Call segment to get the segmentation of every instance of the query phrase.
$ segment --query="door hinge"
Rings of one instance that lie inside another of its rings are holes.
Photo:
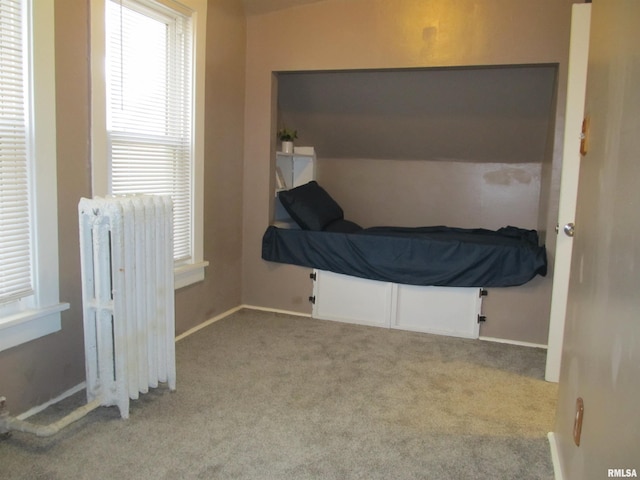
[[[482,315],[478,315],[477,318],[477,323],[487,322],[486,321],[486,316]]]
[[[309,274],[309,278],[315,281],[317,278],[317,276],[316,272],[313,272]]]
[[[581,155],[584,156],[588,153],[589,147],[589,141],[590,119],[588,116],[583,119],[580,138],[580,148],[579,150]]]
[[[316,299],[316,297],[314,296],[309,296],[308,298],[309,302],[315,305]]]
[[[479,291],[479,298],[488,296],[488,291],[486,289],[482,289],[482,287]]]

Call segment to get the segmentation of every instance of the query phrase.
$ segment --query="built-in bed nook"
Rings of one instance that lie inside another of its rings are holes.
[[[276,75],[278,116],[274,130],[284,127],[297,130],[296,149],[293,154],[276,152],[273,161],[274,202],[272,220],[263,237],[262,258],[267,261],[307,268],[313,279],[309,293],[313,317],[317,318],[476,338],[480,335],[509,341],[509,321],[517,324],[549,306],[550,299],[545,236],[548,185],[543,184],[544,170],[551,162],[555,108],[556,65],[527,65],[434,69],[310,72],[282,72]]]

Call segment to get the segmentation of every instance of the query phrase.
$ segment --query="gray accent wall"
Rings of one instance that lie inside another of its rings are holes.
[[[545,147],[550,133],[548,126],[555,116],[554,99],[557,65],[506,66],[450,68],[396,69],[365,71],[346,70],[327,72],[282,72],[278,74],[278,123],[296,128],[299,134],[298,145],[315,145],[320,156],[330,158],[370,158],[500,163],[542,163],[546,154]]]

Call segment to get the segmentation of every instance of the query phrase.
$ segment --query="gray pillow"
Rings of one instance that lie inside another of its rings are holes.
[[[321,231],[329,224],[337,220],[343,219],[344,215],[343,210],[327,192],[315,181],[311,182],[289,190],[278,192],[278,198],[285,209],[301,228],[306,230]]]

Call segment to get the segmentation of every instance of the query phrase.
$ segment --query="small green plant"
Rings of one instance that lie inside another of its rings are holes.
[[[277,136],[280,141],[292,141],[297,138],[297,130],[289,130],[285,127],[283,127],[283,128],[277,131]]]

